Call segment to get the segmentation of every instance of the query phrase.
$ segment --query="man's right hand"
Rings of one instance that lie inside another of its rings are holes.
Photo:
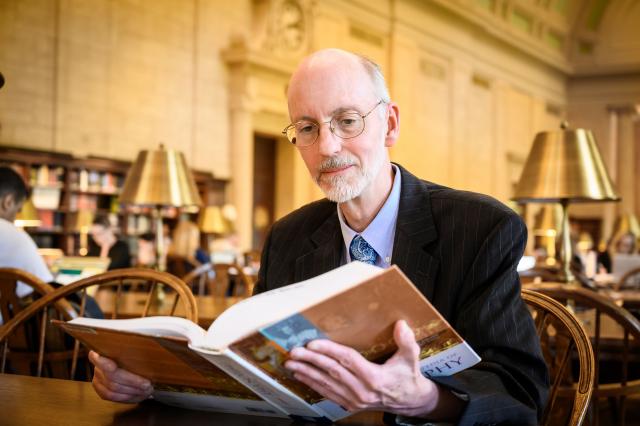
[[[153,391],[153,387],[150,381],[144,378],[119,368],[113,360],[101,356],[94,351],[90,351],[89,356],[89,360],[95,367],[94,375],[92,384],[97,394],[103,399],[116,402],[135,403],[142,401],[149,398]]]

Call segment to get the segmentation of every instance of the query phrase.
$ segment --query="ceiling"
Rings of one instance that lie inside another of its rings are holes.
[[[640,0],[430,0],[442,7],[479,26],[482,30],[572,76],[640,73]]]

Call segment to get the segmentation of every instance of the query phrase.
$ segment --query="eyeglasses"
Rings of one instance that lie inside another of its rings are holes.
[[[302,120],[291,124],[285,128],[282,132],[287,137],[290,142],[299,147],[305,147],[314,144],[319,135],[320,124],[329,124],[330,131],[335,135],[343,139],[347,139],[354,138],[362,134],[365,128],[365,118],[381,104],[386,103],[381,99],[370,111],[365,114],[353,111],[343,112],[337,114],[328,121],[319,123],[307,120]]]

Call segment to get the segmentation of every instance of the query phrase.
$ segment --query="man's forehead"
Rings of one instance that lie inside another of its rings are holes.
[[[334,74],[310,73],[308,78],[301,78],[293,82],[289,89],[288,98],[289,114],[294,121],[304,118],[321,118],[330,116],[339,112],[348,110],[362,111],[367,105],[375,100],[375,91],[367,75],[334,71]]]

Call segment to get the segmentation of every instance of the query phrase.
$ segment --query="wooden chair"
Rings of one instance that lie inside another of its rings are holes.
[[[169,314],[174,315],[179,300],[184,305],[186,318],[197,323],[198,318],[196,301],[188,286],[178,278],[170,274],[144,269],[129,268],[106,272],[70,284],[48,293],[21,311],[9,322],[0,328],[0,342],[1,358],[0,373],[5,372],[6,362],[10,361],[13,368],[16,358],[28,362],[28,369],[19,373],[41,377],[44,371],[47,376],[76,380],[79,360],[84,363],[86,376],[80,378],[90,380],[89,365],[85,358],[86,350],[80,348],[80,343],[50,324],[49,319],[69,320],[68,312],[61,311],[58,302],[67,298],[74,299],[78,307],[77,314],[81,316],[85,315],[87,306],[91,301],[88,296],[90,287],[98,287],[101,291],[108,288],[112,290],[114,302],[111,318],[118,318],[118,299],[122,294],[128,280],[144,280],[150,282],[148,293],[140,316],[147,316],[157,297],[158,285],[170,287],[176,294]],[[20,329],[28,326],[36,326],[35,337],[27,349],[12,346],[13,337]]]
[[[19,297],[16,292],[19,281],[32,288],[35,295],[40,296],[53,292],[54,288],[28,272],[15,268],[0,268],[0,311],[4,323],[6,323],[14,317],[19,312],[26,307],[26,302]]]
[[[620,279],[614,286],[614,290],[618,291],[631,290],[640,290],[640,268],[634,268],[623,275]]]
[[[528,288],[544,294],[572,307],[590,336],[595,357],[595,379],[592,404],[593,424],[598,424],[599,409],[598,398],[607,398],[618,407],[612,408],[612,414],[618,417],[619,424],[624,424],[626,415],[626,400],[630,395],[640,395],[640,377],[629,377],[630,365],[635,355],[637,361],[640,338],[640,323],[630,312],[614,303],[608,298],[593,291],[573,285],[549,283],[530,286]],[[567,389],[561,389],[561,393],[566,393]]]
[[[577,319],[563,306],[558,302],[546,295],[529,290],[522,289],[522,297],[532,312],[545,358],[548,365],[551,378],[551,388],[541,425],[554,424],[553,410],[556,405],[559,389],[564,377],[570,372],[570,366],[571,354],[575,348],[578,354],[580,371],[569,417],[568,425],[580,425],[585,417],[594,385],[595,362],[589,338]]]
[[[206,263],[199,266],[181,278],[191,288],[193,293],[202,296],[208,292],[211,287],[210,281],[212,280],[215,274],[213,263]]]
[[[25,271],[14,268],[0,268],[0,310],[4,325],[0,325],[1,329],[32,303],[39,298],[54,291],[54,287],[42,281],[37,277]],[[17,352],[26,352],[37,334],[33,323],[23,327],[19,327],[7,343]],[[76,317],[77,313],[65,299],[56,302],[56,309],[68,320]],[[29,360],[22,357],[16,357],[12,362],[12,370],[18,372],[29,371]],[[18,297],[17,290],[19,281],[32,288],[34,292],[24,297]],[[0,372],[5,370],[5,363],[3,359]]]
[[[214,279],[210,281],[210,294],[219,297],[229,296],[244,297],[252,296],[253,284],[252,279],[245,274],[241,266],[235,263],[217,263],[213,265],[215,273]],[[233,290],[229,293],[229,287],[233,282]]]
[[[201,265],[196,259],[177,255],[168,254],[166,260],[166,271],[178,277],[183,277]]]

